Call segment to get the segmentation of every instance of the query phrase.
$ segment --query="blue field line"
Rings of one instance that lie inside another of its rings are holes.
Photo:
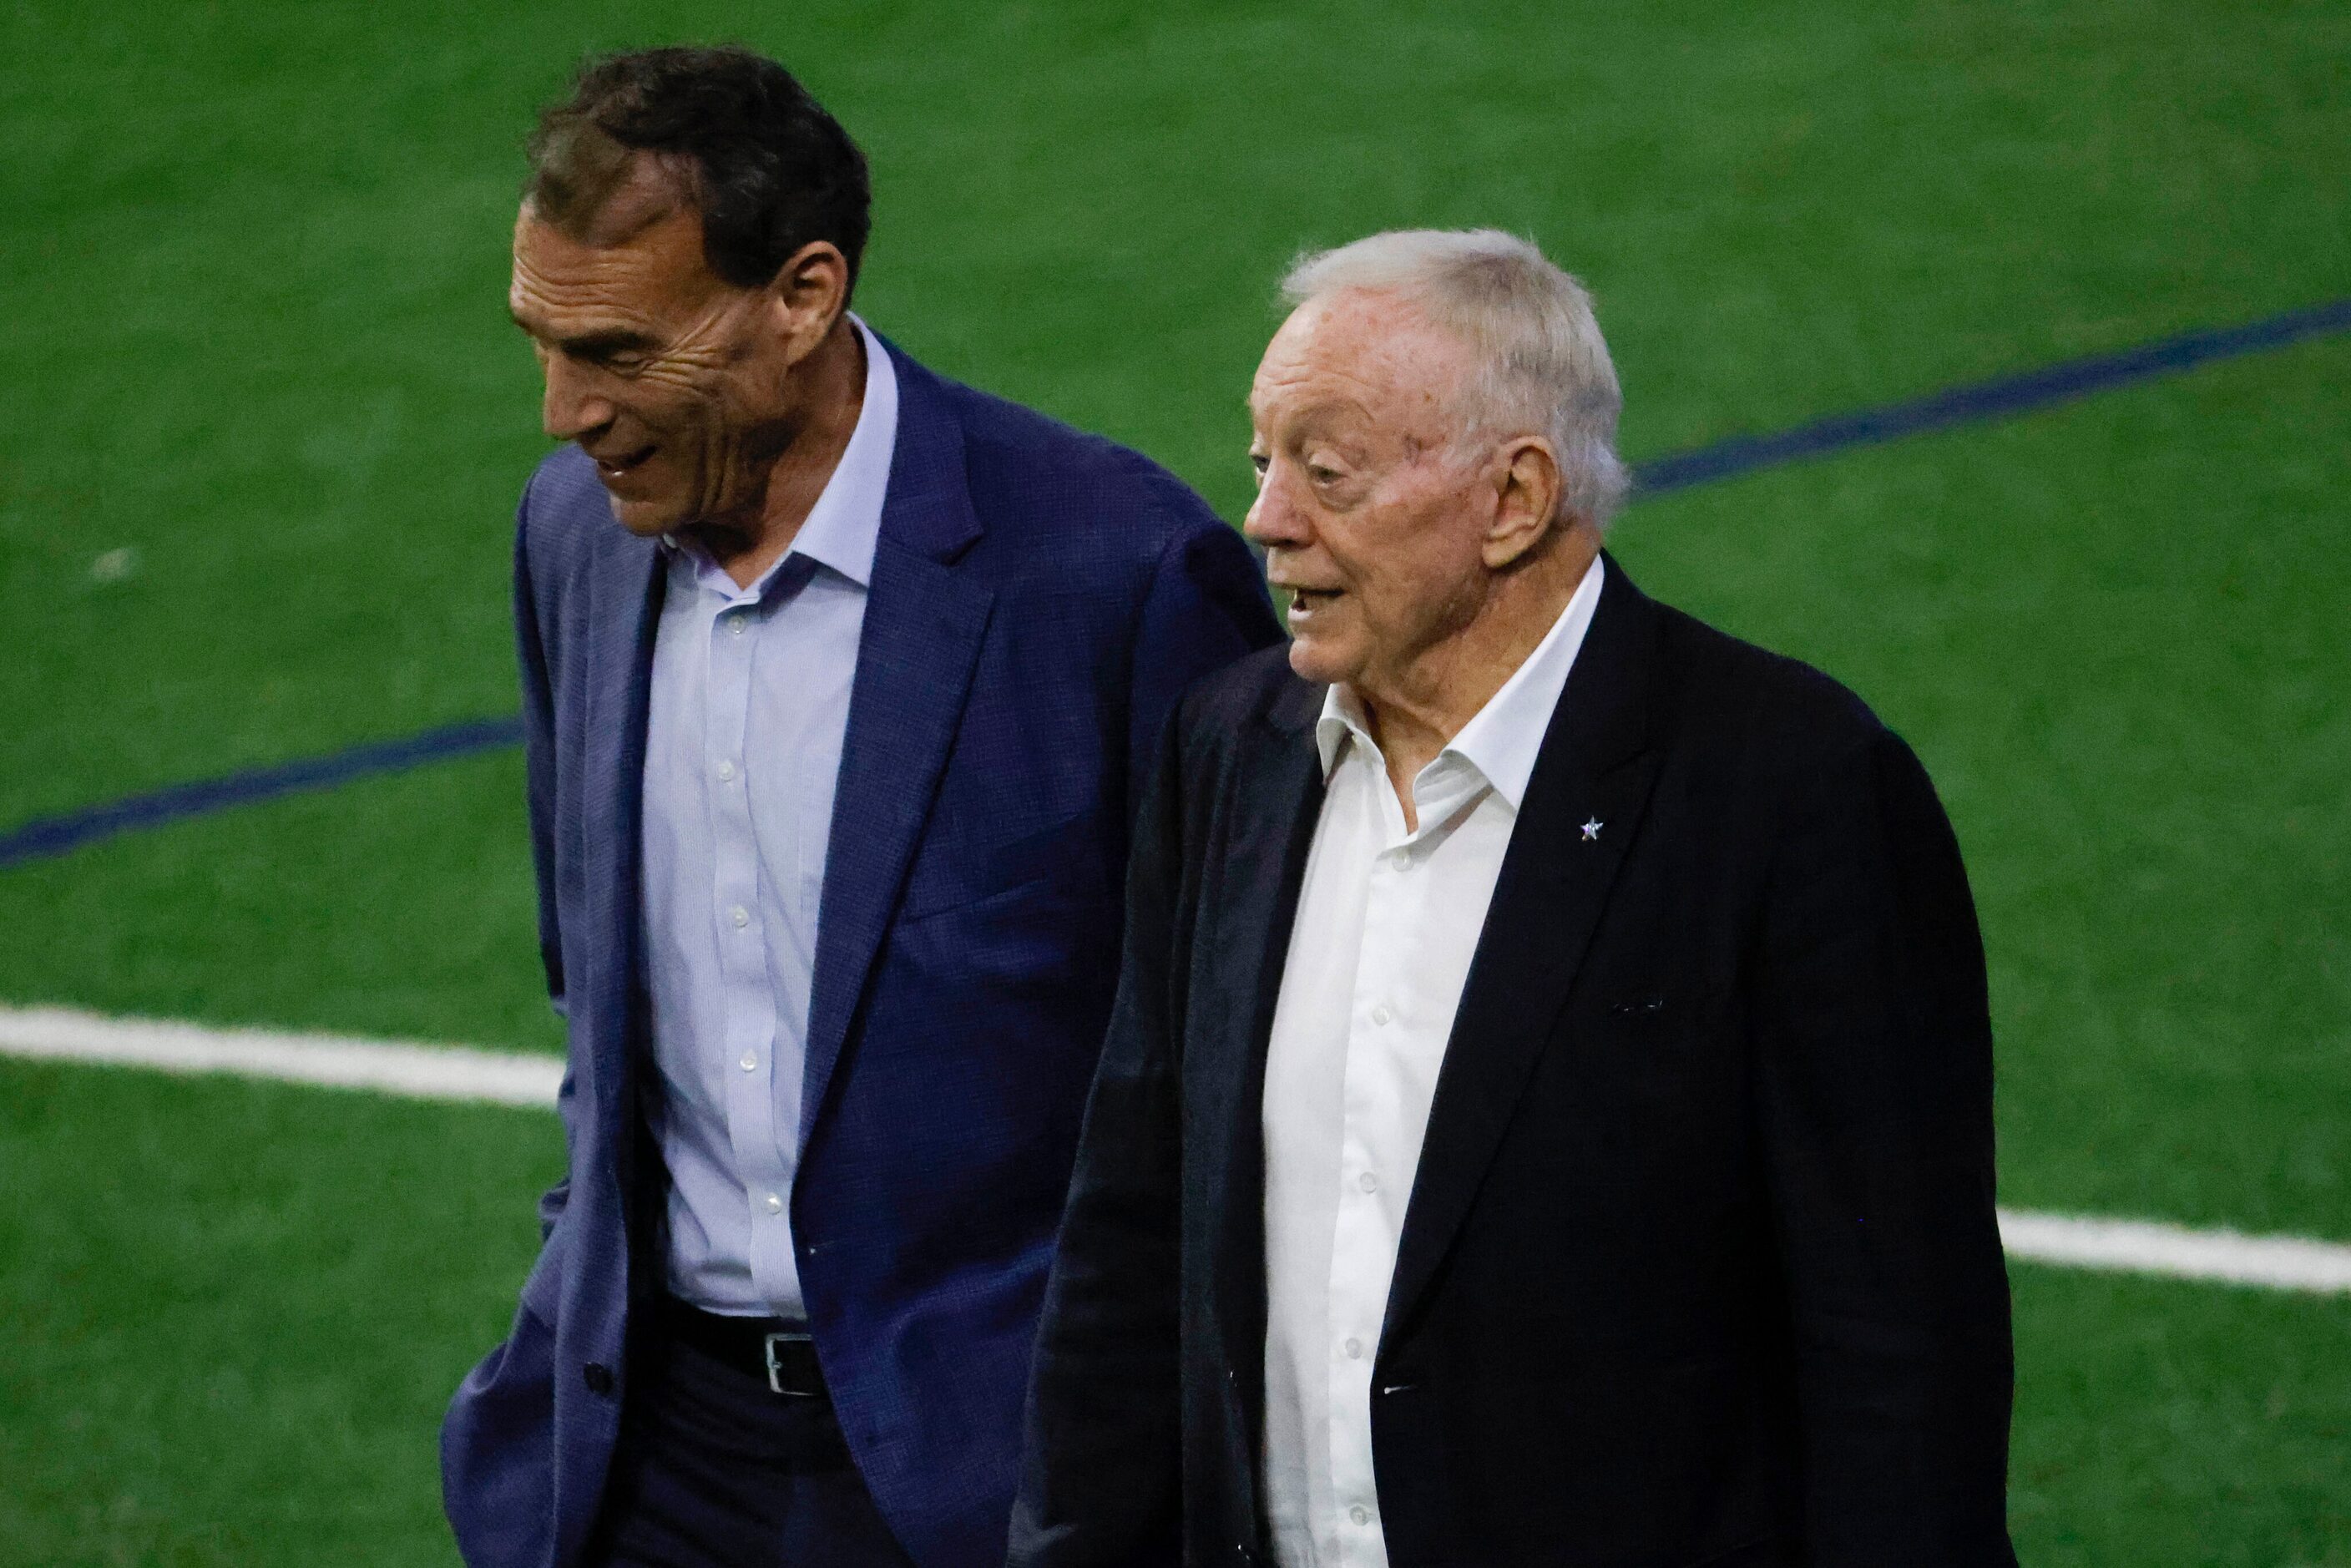
[[[519,716],[459,722],[393,740],[368,744],[324,756],[169,788],[27,823],[0,838],[0,867],[62,854],[99,839],[295,793],[329,789],[356,779],[518,745],[523,732]]]
[[[2231,328],[2188,332],[2131,349],[2065,361],[2034,371],[1964,385],[1910,400],[1831,416],[1782,433],[1727,439],[1636,465],[1635,497],[1661,494],[1813,456],[1956,425],[2019,413],[2220,360],[2269,350],[2351,329],[2351,299],[2337,299]]]
[[[2011,415],[2220,360],[2269,350],[2351,329],[2351,299],[2337,299],[2231,328],[2188,332],[2131,349],[2079,359],[1820,420],[1782,433],[1730,438],[1635,465],[1635,501],[1802,459],[1970,423]],[[29,822],[0,837],[0,868],[60,854],[125,831],[154,827],[210,812],[517,745],[522,734],[518,717],[499,717],[449,725],[410,737],[167,789]]]

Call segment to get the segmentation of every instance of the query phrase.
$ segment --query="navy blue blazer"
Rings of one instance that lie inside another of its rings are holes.
[[[893,348],[901,416],[852,695],[818,932],[793,1226],[811,1330],[850,1448],[883,1517],[923,1568],[996,1568],[1005,1552],[1031,1346],[1082,1112],[1115,985],[1133,800],[1177,695],[1197,676],[1280,637],[1248,547],[1181,483],[1140,455],[932,374]],[[569,1045],[561,1100],[569,1174],[541,1203],[544,1239],[508,1337],[457,1391],[441,1438],[445,1508],[472,1568],[564,1568],[577,1560],[599,1504],[627,1385],[629,1309],[662,1285],[662,1168],[642,1121],[648,1019],[639,923],[640,802],[652,649],[663,579],[655,545],[617,526],[588,459],[569,447],[540,465],[520,505],[515,590],[543,959]]]

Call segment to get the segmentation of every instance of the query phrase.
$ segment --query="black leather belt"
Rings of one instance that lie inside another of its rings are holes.
[[[663,1297],[654,1309],[662,1329],[669,1336],[763,1379],[773,1394],[794,1398],[824,1398],[828,1396],[815,1348],[805,1325],[777,1318],[729,1316],[711,1313],[673,1298]]]

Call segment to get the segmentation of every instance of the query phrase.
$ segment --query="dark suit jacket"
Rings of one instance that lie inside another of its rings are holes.
[[[1372,1376],[1374,1461],[1385,1540],[1396,1568],[1685,1564],[1888,1568],[2011,1565],[2002,1502],[2011,1372],[2007,1288],[1993,1209],[1991,1043],[1979,932],[1954,837],[1917,760],[1856,698],[1813,671],[1727,638],[1644,597],[1612,563],[1594,620],[1547,734],[1506,856],[1440,1072]],[[1265,1556],[1258,1491],[1266,1306],[1260,1108],[1267,1036],[1322,785],[1311,732],[1322,697],[1270,650],[1201,684],[1182,705],[1138,829],[1121,989],[1088,1117],[1041,1333],[1012,1562],[1023,1568],[1236,1567]]]
[[[924,1568],[996,1568],[1004,1549],[1033,1331],[1081,1115],[1114,985],[1133,795],[1177,695],[1193,678],[1279,637],[1255,565],[1241,540],[1180,483],[1136,455],[938,378],[893,350],[901,417],[848,716],[817,941],[793,1224],[815,1343],[853,1456],[888,1523]],[[618,527],[587,459],[568,448],[541,465],[521,506],[515,577],[543,956],[570,1045],[562,1100],[569,1175],[541,1207],[546,1239],[507,1339],[464,1383],[444,1429],[444,1499],[463,1552],[475,1568],[562,1568],[575,1561],[598,1504],[627,1385],[629,1308],[662,1281],[662,1168],[639,1115],[648,1069],[639,913],[640,814],[650,663],[663,580],[655,545]]]

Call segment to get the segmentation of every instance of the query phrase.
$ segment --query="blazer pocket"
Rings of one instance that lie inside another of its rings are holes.
[[[1699,987],[1665,985],[1630,988],[1603,1005],[1603,1016],[1613,1027],[1640,1034],[1687,1029],[1717,1014],[1732,993],[1728,985],[1710,985]]]
[[[910,883],[901,918],[909,922],[948,912],[1056,881],[1071,882],[1088,865],[1097,811],[1090,807],[1040,829],[959,857],[949,845],[946,852],[919,860]]]

